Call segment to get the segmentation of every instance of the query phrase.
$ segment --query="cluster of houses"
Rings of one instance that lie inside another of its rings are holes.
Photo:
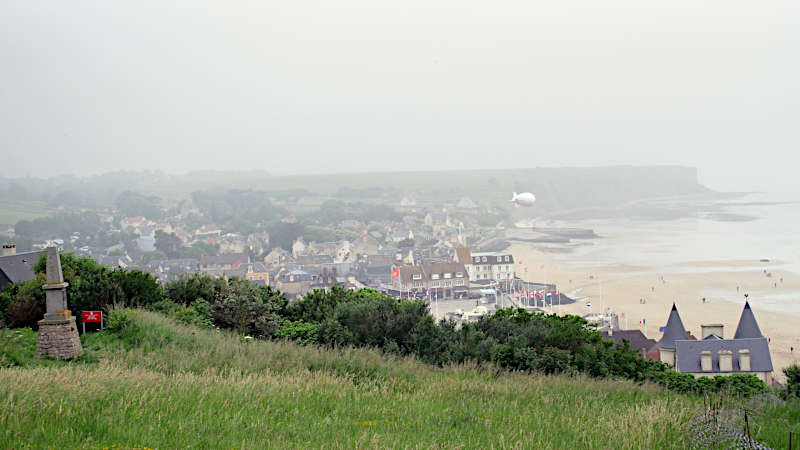
[[[370,287],[405,297],[437,299],[465,298],[473,291],[498,286],[508,279],[516,279],[513,255],[505,253],[471,253],[468,248],[458,248],[448,255],[391,249],[373,254],[351,254],[347,244],[331,244],[303,247],[304,253],[293,254],[280,248],[274,249],[260,260],[255,262],[247,253],[230,253],[193,259],[178,259],[153,261],[140,268],[164,281],[192,273],[205,273],[216,276],[242,278],[259,285],[273,286],[286,294],[289,299],[297,298],[314,289],[324,289],[339,285],[352,289]],[[767,338],[763,336],[750,305],[746,302],[733,336],[726,338],[723,324],[702,324],[698,339],[686,330],[674,303],[659,341],[649,339],[639,330],[619,330],[618,321],[609,321],[600,329],[605,337],[620,345],[624,340],[643,357],[661,361],[679,372],[700,376],[730,375],[739,373],[753,374],[769,384],[773,379],[773,367]],[[17,253],[14,244],[4,244],[0,257],[0,289],[9,283],[33,279],[33,266],[38,260],[40,251]]]

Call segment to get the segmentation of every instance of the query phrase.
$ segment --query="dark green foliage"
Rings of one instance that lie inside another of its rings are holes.
[[[795,397],[800,398],[800,365],[795,364],[791,366],[783,369],[787,382],[786,397]]]
[[[67,289],[68,305],[80,322],[79,311],[104,310],[110,305],[146,306],[159,301],[163,298],[161,288],[152,276],[140,271],[125,271],[121,269],[113,270],[98,264],[90,258],[78,258],[70,253],[60,254],[64,279],[70,285]],[[45,296],[42,287],[45,283],[45,258],[43,254],[34,266],[37,277],[31,280],[7,286],[0,295],[0,316],[11,327],[36,327],[38,321],[42,319],[45,309]]]
[[[42,319],[45,311],[45,295],[42,287],[45,283],[44,275],[40,275],[31,280],[7,285],[0,294],[0,318],[9,328],[20,328],[27,327],[37,329],[37,322]]]
[[[201,328],[209,328],[213,327],[212,318],[212,307],[206,300],[198,299],[189,306],[185,306],[167,299],[164,299],[151,305],[148,309],[162,313],[187,325],[194,325]]]
[[[102,230],[103,226],[98,215],[92,212],[82,212],[80,213],[60,213],[55,215],[29,220],[22,220],[16,223],[15,228],[15,234],[24,238],[44,239],[61,238],[65,238],[69,236],[74,232],[78,232],[82,235],[94,234]]]
[[[206,274],[193,274],[184,276],[177,280],[165,283],[164,292],[165,296],[173,301],[187,306],[192,304],[196,300],[201,299],[209,303],[212,303],[221,298],[226,291],[228,286],[226,281],[221,278],[214,278]]]
[[[275,337],[281,327],[282,319],[280,315],[288,303],[284,295],[270,287],[253,285],[248,281],[234,278],[229,281],[226,288],[221,294],[211,305],[211,311],[214,324],[221,328],[233,329],[240,333],[256,337]]]
[[[721,392],[737,396],[747,397],[768,392],[768,388],[764,382],[754,375],[750,374],[734,374],[729,376],[703,377],[695,377],[691,374],[681,373],[669,370],[651,375],[649,379],[673,391],[688,394],[696,394],[701,395]]]
[[[269,227],[270,242],[273,247],[279,247],[285,249],[283,250],[291,251],[293,243],[297,240],[297,238],[303,235],[305,231],[303,225],[299,223],[290,223],[278,222]]]
[[[276,334],[276,337],[289,339],[302,344],[313,344],[318,342],[318,336],[319,328],[317,325],[300,321],[295,322],[288,320],[284,320],[281,325],[281,327]]]
[[[156,230],[155,235],[155,248],[167,255],[170,258],[179,258],[184,256],[185,252],[180,238],[175,233],[167,233],[161,230]]]

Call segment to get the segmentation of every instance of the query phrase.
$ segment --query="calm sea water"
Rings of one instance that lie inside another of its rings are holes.
[[[604,238],[589,241],[568,254],[560,254],[556,256],[560,263],[570,266],[625,265],[653,267],[660,273],[685,271],[698,272],[762,270],[763,265],[759,260],[781,261],[780,269],[800,274],[800,204],[785,203],[766,205],[733,205],[726,209],[727,213],[754,216],[755,220],[742,222],[713,220],[709,218],[698,218],[669,221],[614,220],[584,221],[570,225],[592,228]],[[764,291],[751,293],[758,296],[760,306],[773,310],[800,314],[800,292],[774,292]],[[742,199],[738,199],[732,203],[790,201],[800,199],[800,195],[794,199],[764,194],[754,194]],[[701,267],[677,266],[683,262],[720,261],[720,266],[706,265]],[[729,260],[753,261],[752,267],[726,267],[723,262]],[[726,292],[724,297],[733,299]]]
[[[781,268],[800,274],[800,203],[790,203],[767,205],[735,205],[735,203],[777,201],[774,196],[763,194],[753,194],[745,198],[736,200],[725,212],[756,217],[751,221],[723,221],[706,218],[697,218],[668,221],[612,220],[582,221],[570,225],[592,228],[604,238],[589,241],[587,245],[578,247],[569,254],[559,256],[560,261],[568,265],[618,265],[668,266],[691,261],[753,260],[755,265],[761,259],[779,260],[787,263]]]

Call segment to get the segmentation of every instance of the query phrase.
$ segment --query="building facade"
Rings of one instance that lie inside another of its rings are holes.
[[[397,291],[412,293],[420,297],[427,296],[431,298],[445,299],[450,298],[465,297],[469,289],[469,275],[463,263],[439,263],[414,266],[404,266],[397,269],[394,273],[392,279],[392,287]]]
[[[474,281],[487,280],[501,281],[514,279],[516,277],[514,257],[510,253],[496,252],[487,252],[473,253],[464,248],[456,249],[456,260],[464,264],[470,279]]]

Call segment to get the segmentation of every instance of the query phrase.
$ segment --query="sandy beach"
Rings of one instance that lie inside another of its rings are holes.
[[[769,338],[775,375],[782,379],[781,368],[800,362],[800,312],[792,309],[800,300],[795,294],[800,292],[800,275],[782,269],[782,261],[761,262],[757,260],[689,261],[672,265],[655,267],[616,265],[574,267],[564,263],[563,255],[558,260],[553,254],[540,251],[530,244],[514,244],[510,249],[519,264],[518,275],[528,281],[545,281],[557,284],[562,292],[579,297],[587,296],[591,298],[591,309],[583,302],[561,307],[560,313],[583,315],[593,312],[598,313],[609,306],[614,313],[626,315],[619,325],[624,328],[641,329],[648,338],[660,340],[659,327],[664,326],[673,302],[676,304],[687,331],[698,337],[701,324],[720,323],[724,325],[724,338],[733,337],[744,302],[744,294],[749,293],[750,303],[764,335]],[[778,304],[774,301],[786,296],[786,302]],[[645,325],[640,325],[640,319],[645,319]]]

